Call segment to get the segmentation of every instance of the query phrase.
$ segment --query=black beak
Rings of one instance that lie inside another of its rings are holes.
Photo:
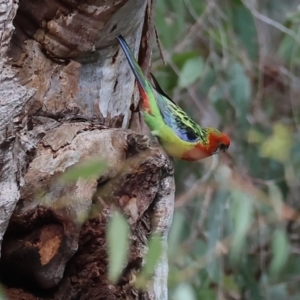
[[[224,144],[220,144],[219,146],[219,150],[223,152],[227,152],[226,151],[228,148],[228,146]]]

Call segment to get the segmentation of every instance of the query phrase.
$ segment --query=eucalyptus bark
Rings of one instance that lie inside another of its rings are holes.
[[[166,239],[173,215],[174,187],[172,163],[157,144],[144,135],[145,127],[139,113],[139,96],[133,75],[116,40],[118,33],[124,36],[135,54],[139,53],[139,60],[146,73],[150,62],[151,54],[150,44],[153,33],[153,2],[140,0],[118,1],[44,1],[24,0],[19,3],[11,0],[3,0],[0,6],[0,69],[0,195],[1,281],[8,299],[167,299],[167,259],[164,253],[146,290],[138,290],[134,284],[136,275],[143,264],[149,235],[154,232],[159,233],[166,248]],[[118,208],[126,217],[131,228],[129,259],[119,282],[113,286],[107,279],[107,253],[105,228],[111,213]],[[96,158],[106,161],[105,171],[95,178],[89,180],[82,178],[67,184],[60,182],[61,174],[84,161]]]

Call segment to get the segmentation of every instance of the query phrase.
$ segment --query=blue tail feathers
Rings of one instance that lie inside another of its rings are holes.
[[[133,54],[125,40],[122,35],[119,35],[118,38],[120,45],[123,51],[134,74],[140,86],[145,90],[146,90],[146,79],[140,67]]]

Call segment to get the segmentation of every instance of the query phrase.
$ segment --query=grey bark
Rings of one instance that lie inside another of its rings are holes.
[[[42,3],[29,0],[23,0],[20,4],[13,1],[2,1],[0,8],[1,39],[0,64],[0,239],[4,237],[1,264],[12,271],[17,267],[21,278],[30,278],[43,290],[51,288],[51,299],[114,299],[118,297],[138,299],[167,299],[167,274],[168,268],[165,252],[146,291],[138,291],[130,274],[139,271],[142,265],[149,234],[153,232],[159,233],[166,248],[166,240],[173,213],[174,189],[172,164],[158,146],[143,136],[125,128],[130,127],[142,132],[144,127],[138,112],[139,93],[135,87],[134,78],[123,55],[118,46],[115,36],[123,34],[136,55],[140,51],[140,61],[146,72],[149,65],[151,54],[149,45],[152,32],[153,3],[144,1],[97,1],[86,4],[66,1],[46,1]],[[132,240],[136,241],[131,247],[129,262],[119,283],[113,287],[107,280],[106,271],[107,264],[105,240],[105,225],[114,207],[119,207],[127,218],[132,228]],[[95,157],[104,159],[107,163],[107,168],[101,176],[92,180],[79,179],[68,185],[64,185],[59,181],[60,175],[68,169],[84,161]],[[29,292],[11,287],[5,291],[10,298],[19,297],[29,299],[36,296],[34,289]],[[89,256],[90,247],[94,247],[101,240],[101,245]],[[94,287],[91,283],[96,278],[100,283]],[[85,275],[84,269],[92,271]],[[89,286],[89,291],[82,292]]]

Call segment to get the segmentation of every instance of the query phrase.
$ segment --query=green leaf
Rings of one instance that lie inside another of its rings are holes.
[[[191,59],[199,57],[199,52],[197,51],[187,51],[189,52],[175,53],[172,57],[172,59],[173,61],[180,70],[182,70],[183,67],[186,62]]]
[[[299,48],[300,42],[300,38],[298,33],[299,29],[299,9],[296,13],[292,14],[288,22],[290,26],[289,30],[293,31],[298,38],[293,37],[289,35],[285,34],[283,37],[279,46],[278,55],[279,58],[284,59],[286,64],[290,64],[291,63],[294,65],[299,65],[300,61],[300,46]]]
[[[235,190],[232,194],[233,203],[232,206],[232,216],[234,223],[234,234],[232,244],[232,248],[231,257],[234,261],[238,260],[239,256],[244,245],[246,240],[247,232],[252,220],[253,210],[252,205],[253,207],[252,199],[241,191]]]
[[[281,42],[279,47],[278,54],[279,57],[285,59],[288,63],[291,58],[293,53],[293,50],[296,45],[294,38],[288,35],[285,35]]]
[[[285,283],[281,284],[283,283],[272,286],[269,286],[267,290],[267,295],[266,299],[278,300],[287,299],[292,300],[293,298],[289,293],[287,285]],[[298,298],[299,297],[295,298],[298,299]]]
[[[160,28],[159,33],[160,39],[163,45],[167,50],[172,48],[176,42],[185,32],[185,20],[183,12],[185,11],[184,7],[184,3],[182,1],[178,2],[177,1],[175,6],[172,2],[164,1],[158,1],[156,6],[155,21],[156,26]],[[166,16],[169,19],[166,23]],[[176,34],[173,33],[176,32]]]
[[[107,232],[106,232],[108,248],[109,265],[108,276],[110,281],[116,283],[123,270],[124,266],[126,262],[128,253],[129,245],[129,228],[127,223],[124,217],[120,213],[116,212],[111,218],[107,227]]]
[[[258,45],[256,27],[251,12],[243,5],[237,5],[232,11],[232,24],[239,40],[240,40],[242,46],[244,46],[247,51],[249,55],[252,59],[256,59],[258,56]]]
[[[71,167],[61,176],[61,180],[65,181],[66,182],[70,182],[78,180],[80,178],[88,179],[100,177],[104,172],[106,168],[106,163],[101,159],[102,160],[93,158],[83,162],[81,162]]]
[[[264,135],[260,132],[259,131],[254,129],[250,129],[248,132],[248,142],[251,143],[260,143],[264,141],[265,139]]]
[[[211,203],[208,214],[207,235],[207,252],[206,256],[207,262],[207,271],[211,279],[216,282],[220,280],[222,276],[222,272],[220,266],[221,264],[219,256],[216,256],[216,250],[218,242],[221,240],[223,229],[224,231],[224,222],[226,210],[224,209],[228,195],[227,191],[220,190],[216,195],[213,202]]]
[[[299,152],[300,146],[300,135],[296,135],[296,137],[293,141],[293,147],[292,147],[289,160],[286,162],[285,167],[285,177],[287,181],[290,186],[297,186],[300,180],[300,150]]]
[[[185,283],[182,283],[176,288],[173,296],[173,300],[196,300],[196,297],[194,292],[192,288],[189,284]]]
[[[170,232],[168,238],[168,252],[169,256],[171,256],[175,254],[178,250],[178,246],[179,242],[181,236],[184,223],[184,218],[182,214],[177,212],[175,212]]]
[[[179,78],[179,84],[178,82],[179,87],[185,88],[195,82],[196,80],[200,78],[203,73],[204,69],[204,63],[203,58],[199,56],[199,57],[192,58],[186,61],[181,71]]]
[[[197,293],[197,297],[196,299],[214,300],[218,299],[217,298],[216,291],[208,287],[202,288],[201,286],[201,290],[200,288],[198,292],[197,290],[198,295]]]
[[[229,292],[232,291],[236,291],[234,292],[239,293],[239,287],[233,277],[233,276],[228,275],[224,275],[222,279],[223,283],[224,290]]]
[[[289,127],[280,123],[276,123],[274,126],[274,131],[272,135],[261,145],[260,151],[260,155],[263,157],[267,157],[271,158],[280,162],[285,162],[290,156],[291,149],[293,145],[292,141],[293,141],[291,130]]]
[[[148,248],[148,251],[145,260],[146,262],[143,268],[142,273],[145,277],[148,277],[152,275],[157,264],[161,256],[163,249],[162,245],[162,241],[160,237],[155,234],[150,237]]]
[[[283,197],[281,190],[279,189],[277,185],[274,184],[270,184],[268,187],[270,200],[278,216],[281,217],[282,215]]]
[[[241,102],[248,101],[251,95],[251,86],[248,78],[245,72],[245,71],[244,67],[240,64],[241,63],[235,62],[230,67],[228,71],[229,78],[231,81],[231,89],[232,95],[234,99],[237,103]]]
[[[274,233],[272,239],[272,246],[273,256],[270,267],[270,273],[273,275],[277,275],[282,269],[285,265],[287,261],[289,253],[289,242],[287,237],[285,231],[281,229],[277,229]]]
[[[201,92],[207,95],[207,93],[210,97],[210,92],[214,84],[216,83],[217,73],[214,69],[209,66],[206,66],[202,76],[199,88]],[[223,99],[224,95],[224,93],[222,96]]]
[[[241,124],[244,125],[246,124],[248,110],[250,102],[251,90],[251,85],[243,66],[236,62],[231,65],[228,71],[228,77],[230,84],[230,93],[233,101],[235,105],[236,113],[237,111],[237,116]]]

